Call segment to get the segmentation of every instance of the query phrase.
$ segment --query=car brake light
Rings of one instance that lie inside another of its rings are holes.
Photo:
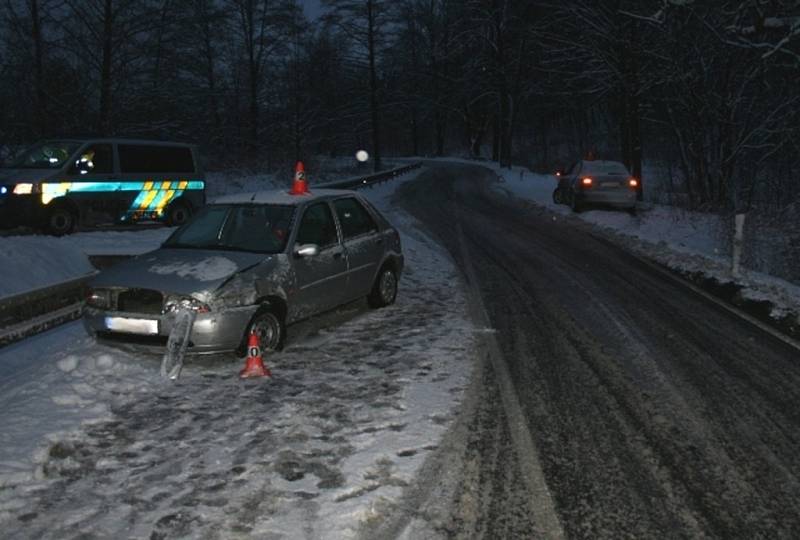
[[[638,187],[638,180],[635,178],[630,178],[628,182],[628,183],[630,187],[634,188]]]
[[[593,179],[589,177],[585,177],[581,179],[581,184],[584,186],[591,186],[593,183]]]

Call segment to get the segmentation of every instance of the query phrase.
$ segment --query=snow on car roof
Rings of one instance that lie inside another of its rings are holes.
[[[317,189],[309,188],[309,193],[301,195],[291,195],[288,188],[286,189],[239,193],[223,196],[211,201],[211,204],[240,204],[255,203],[262,204],[297,205],[316,200],[345,195],[355,195],[355,192],[347,190],[323,189]]]

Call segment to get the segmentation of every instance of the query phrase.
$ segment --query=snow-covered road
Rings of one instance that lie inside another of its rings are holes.
[[[159,359],[100,346],[85,336],[79,323],[73,323],[0,351],[0,437],[0,527],[9,538],[146,537],[194,537],[347,538],[391,509],[451,422],[471,372],[475,330],[466,315],[465,297],[455,268],[443,249],[418,230],[412,218],[391,208],[390,198],[399,183],[389,183],[366,192],[401,231],[407,264],[396,306],[372,312],[359,303],[291,328],[287,350],[266,360],[275,374],[271,381],[241,381],[237,376],[239,364],[226,356],[188,362],[177,384],[158,378]]]

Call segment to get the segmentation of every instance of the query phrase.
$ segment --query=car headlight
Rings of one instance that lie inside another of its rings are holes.
[[[194,311],[198,313],[207,313],[211,311],[208,305],[192,297],[186,296],[171,295],[166,298],[164,305],[164,313],[170,313],[175,312],[181,309],[186,309]]]
[[[91,289],[86,299],[86,304],[89,306],[100,309],[111,309],[111,291],[100,289]]]

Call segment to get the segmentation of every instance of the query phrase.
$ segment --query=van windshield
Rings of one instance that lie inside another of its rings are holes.
[[[61,169],[74,152],[80,147],[82,143],[74,141],[44,141],[36,144],[28,149],[14,161],[10,165],[11,168],[25,169]]]

